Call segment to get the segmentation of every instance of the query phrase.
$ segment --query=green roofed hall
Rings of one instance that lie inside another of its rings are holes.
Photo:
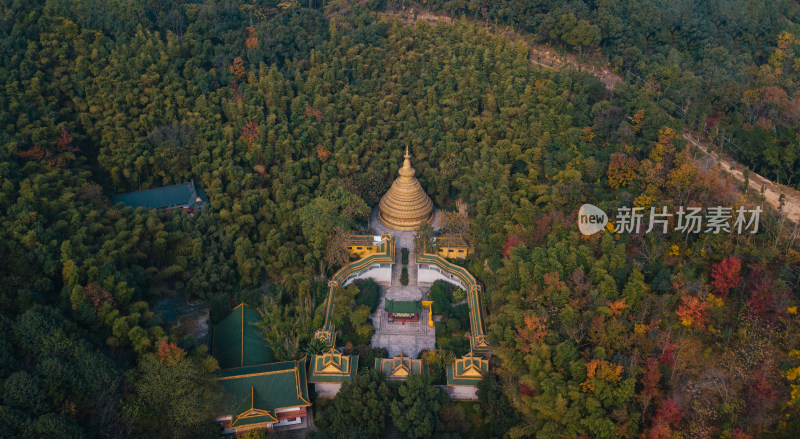
[[[396,314],[413,314],[420,313],[422,310],[421,301],[397,301],[386,299],[384,308],[386,312]]]
[[[141,207],[147,209],[157,209],[180,208],[190,210],[198,209],[208,205],[208,200],[203,190],[191,180],[190,182],[157,188],[117,195],[113,197],[113,204],[122,203],[135,208]]]
[[[305,407],[310,406],[307,388],[306,362],[304,358],[298,361],[291,361],[250,366],[222,370],[216,373],[216,381],[225,389],[227,396],[225,412],[230,414],[230,423],[227,428],[240,430],[248,426],[265,426],[278,423],[287,416],[293,417],[306,417]]]
[[[258,330],[253,324],[262,320],[258,312],[245,304],[241,304],[232,310],[231,314],[213,328],[211,352],[219,363],[221,369],[236,368],[264,364],[274,361],[273,352]]]

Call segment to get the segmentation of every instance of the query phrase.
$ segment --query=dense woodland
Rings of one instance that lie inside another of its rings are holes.
[[[783,184],[800,188],[800,151],[797,147],[798,106],[795,102],[800,76],[800,64],[796,57],[800,32],[800,9],[792,0],[736,0],[720,1],[666,0],[556,1],[503,0],[389,0],[385,6],[401,10],[432,11],[470,19],[477,23],[491,25],[499,29],[516,31],[538,44],[546,44],[558,50],[573,53],[607,67],[627,80],[649,88],[649,92],[669,113],[682,118],[695,129],[707,131],[715,143],[757,172]]]
[[[588,201],[610,212],[621,206],[756,206],[762,201],[700,163],[679,135],[687,125],[658,96],[667,96],[696,118],[721,128],[743,146],[737,157],[769,178],[797,185],[796,109],[796,7],[789,1],[695,2],[640,0],[602,2],[428,1],[424,7],[470,18],[449,24],[407,24],[375,12],[387,7],[421,7],[413,2],[299,1],[145,1],[0,0],[0,417],[3,437],[42,438],[215,437],[213,419],[219,394],[208,375],[218,367],[205,348],[153,310],[156,300],[178,294],[211,302],[214,322],[242,300],[258,307],[264,316],[263,331],[279,358],[296,358],[319,349],[309,339],[321,322],[326,278],[341,265],[341,234],[364,231],[368,214],[391,183],[408,144],[421,184],[439,207],[451,210],[459,199],[468,204],[467,232],[477,251],[465,264],[484,286],[494,373],[480,385],[478,404],[456,406],[431,387],[436,375],[390,388],[366,369],[332,401],[320,404],[319,437],[370,437],[414,406],[427,408],[419,418],[404,419],[401,433],[410,437],[697,437],[744,438],[800,436],[800,345],[797,310],[800,261],[792,226],[777,211],[763,214],[759,234],[578,234],[576,208]],[[658,92],[630,80],[609,91],[588,73],[540,69],[529,62],[529,46],[475,26],[487,21],[624,71],[628,69],[658,85]],[[199,213],[144,211],[109,203],[111,195],[191,180],[205,188],[211,207]],[[372,331],[364,317],[374,306],[374,292],[365,284],[340,291],[335,318],[346,342],[367,361],[382,354],[364,345]],[[368,420],[349,410],[363,394],[378,402]],[[453,323],[444,352],[461,350]]]

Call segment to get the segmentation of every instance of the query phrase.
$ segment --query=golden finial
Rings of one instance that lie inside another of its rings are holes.
[[[411,157],[408,150],[408,146],[406,146],[406,152],[404,156],[404,160],[402,168],[398,172],[401,176],[410,178],[415,174],[415,170],[411,166],[410,159]]]

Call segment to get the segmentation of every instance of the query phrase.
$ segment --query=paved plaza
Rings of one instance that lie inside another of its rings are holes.
[[[423,350],[435,348],[435,329],[428,326],[428,310],[423,308],[419,322],[389,322],[387,314],[384,309],[386,299],[407,301],[420,300],[426,297],[428,293],[428,287],[419,287],[417,281],[417,266],[415,262],[413,239],[415,231],[400,231],[388,229],[377,220],[377,208],[371,219],[371,226],[375,234],[390,233],[394,238],[396,247],[395,256],[395,263],[393,264],[391,286],[381,286],[381,298],[377,311],[371,316],[375,332],[370,343],[374,347],[386,347],[390,357],[402,353],[414,358]],[[409,252],[408,273],[409,281],[407,286],[401,286],[400,279],[402,268],[402,248],[407,248]]]

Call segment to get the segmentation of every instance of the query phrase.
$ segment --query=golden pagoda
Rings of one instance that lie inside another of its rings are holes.
[[[379,204],[378,220],[384,225],[394,230],[414,230],[421,224],[430,222],[433,218],[433,203],[415,177],[415,170],[411,167],[408,147],[406,147],[405,159],[403,165],[398,171],[399,176],[394,182],[391,187],[382,198]]]

